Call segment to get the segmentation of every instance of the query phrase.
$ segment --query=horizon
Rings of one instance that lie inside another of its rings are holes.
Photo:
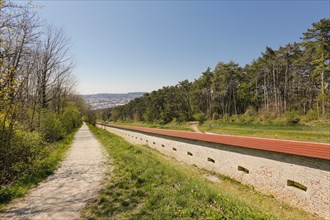
[[[85,94],[78,94],[83,96],[92,95],[107,94],[124,94],[139,93],[150,93],[148,92],[142,92],[138,91],[134,92],[135,91],[131,92],[124,92],[120,93],[112,92],[114,93],[110,92],[109,93],[105,93],[101,92],[103,93],[99,93]]]

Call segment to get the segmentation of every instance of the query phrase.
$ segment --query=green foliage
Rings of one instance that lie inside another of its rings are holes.
[[[73,104],[75,103],[70,103],[69,106],[64,108],[63,112],[60,116],[60,120],[63,127],[67,134],[68,133],[69,133],[74,129],[80,126],[82,122],[81,123],[80,113],[79,109]]]
[[[329,64],[330,56],[330,19],[322,19],[318,22],[312,24],[313,27],[303,34],[304,36],[303,38],[305,41],[304,45],[309,56],[311,57],[310,64],[313,65],[313,72],[311,77],[318,80],[320,85],[319,96],[318,94],[318,99],[321,103],[322,115],[326,115],[326,106],[330,107],[329,106],[329,100],[330,96],[329,89],[326,89],[326,82],[330,82],[330,62]]]
[[[203,124],[206,119],[205,115],[203,114],[205,113],[197,113],[193,115],[193,119],[197,121],[201,124]]]
[[[242,123],[243,121],[242,117],[240,116],[242,115],[232,115],[230,118],[230,120],[231,122]]]
[[[13,199],[21,196],[25,194],[27,190],[35,186],[39,182],[43,180],[52,173],[57,167],[72,143],[75,132],[73,132],[61,141],[45,146],[40,144],[41,137],[36,132],[30,133],[19,131],[15,142],[22,148],[29,148],[20,151],[28,151],[30,155],[24,163],[21,158],[17,157],[17,155],[24,155],[15,153],[17,163],[13,164],[9,174],[13,175],[15,171],[15,177],[9,181],[7,180],[11,184],[5,184],[1,181],[0,188],[0,207]],[[2,169],[1,176],[5,175]],[[0,180],[3,180],[2,176]]]
[[[81,124],[79,117],[80,114],[76,107],[72,105],[64,109],[63,114],[60,116],[51,111],[44,109],[41,114],[39,120],[36,116],[32,121],[32,110],[28,111],[25,116],[26,117],[24,123],[16,122],[11,128],[10,123],[5,122],[0,135],[0,162],[1,166],[0,171],[0,203],[8,201],[15,197],[23,194],[29,186],[32,183],[50,174],[50,171],[54,169],[53,165],[56,158],[50,159],[52,152],[58,151],[52,148],[57,146],[56,144],[52,145],[45,145],[45,144],[59,140],[65,137],[65,133],[69,133]],[[35,128],[38,128],[33,131],[29,131],[28,126]],[[4,120],[2,113],[0,119]],[[67,128],[66,132],[63,127]],[[27,122],[31,120],[31,124]],[[50,161],[45,161],[43,160],[52,160]]]
[[[40,131],[42,134],[44,138],[47,142],[52,142],[57,141],[63,138],[65,134],[65,132],[62,126],[59,116],[54,113],[44,109],[40,120]]]
[[[289,111],[287,112],[286,113],[286,117],[287,123],[292,124],[297,124],[300,120],[299,113],[296,111]]]
[[[257,115],[257,113],[253,107],[251,106],[249,106],[246,110],[244,114],[245,116],[249,117],[253,117]]]
[[[90,124],[95,125],[96,123],[96,115],[94,111],[90,110],[89,110],[85,116],[86,122],[88,122]],[[115,118],[115,122],[116,121],[119,119]]]
[[[275,120],[277,116],[275,115],[277,114],[272,111],[264,110],[262,111],[260,111],[258,115],[259,117],[258,116],[259,121],[264,122],[270,122],[274,120],[274,118]]]
[[[280,119],[264,121],[257,118],[248,121],[242,122],[230,122],[222,120],[213,121],[209,120],[200,126],[201,130],[214,133],[234,135],[253,137],[260,137],[276,139],[282,139],[303,141],[320,142],[325,143],[329,143],[329,120],[324,120],[308,122],[308,124],[294,123],[288,123],[287,118],[285,117]]]
[[[0,149],[0,164],[4,164],[0,172],[0,184],[6,184],[11,182],[18,177],[28,169],[30,168],[32,162],[40,155],[42,150],[41,145],[42,137],[36,132],[28,132],[20,130],[16,130],[12,136],[9,142],[2,142]]]
[[[47,175],[51,169],[42,165],[49,163],[41,161],[49,158],[51,150],[46,144],[62,139],[76,127],[80,125],[79,112],[84,109],[84,103],[81,98],[70,93],[75,81],[71,74],[73,66],[70,54],[69,43],[61,30],[53,26],[46,27],[44,22],[40,23],[34,6],[29,3],[16,4],[9,1],[0,0],[0,40],[1,44],[0,69],[0,202],[6,201],[24,192],[26,187],[38,177]],[[39,65],[27,65],[34,63]]]
[[[178,118],[177,116],[176,121],[180,123],[183,122],[188,121],[187,115],[182,113],[179,113]]]
[[[257,116],[257,112],[255,110],[252,106],[249,106],[246,110],[244,114],[242,115],[240,115],[241,121],[243,123],[250,123],[254,121]]]
[[[313,109],[310,109],[307,113],[305,117],[305,119],[307,122],[315,120],[318,120],[319,117],[317,111]]]
[[[121,122],[117,122],[114,124],[133,126],[144,127],[159,128],[163,129],[180,130],[189,131],[193,131],[191,127],[189,122],[179,122],[175,119],[169,123],[165,124],[156,123],[142,122],[126,122],[128,121]]]
[[[229,122],[230,120],[230,115],[227,113],[226,113],[222,116],[221,120],[225,122]]]

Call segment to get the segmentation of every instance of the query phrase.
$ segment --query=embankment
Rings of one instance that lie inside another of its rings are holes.
[[[124,137],[127,141],[138,144],[147,145],[167,155],[174,157],[178,160],[212,171],[228,176],[245,184],[249,184],[257,190],[266,194],[270,194],[279,200],[294,206],[316,214],[330,220],[330,144],[322,144],[275,140],[256,138],[246,138],[231,136],[224,136],[208,134],[197,134],[192,132],[174,131],[155,129],[124,126],[106,126],[98,124],[98,126],[106,129],[120,136]]]

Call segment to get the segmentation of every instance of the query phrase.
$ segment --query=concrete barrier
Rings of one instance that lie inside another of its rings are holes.
[[[183,138],[148,133],[139,131],[101,125],[96,125],[124,138],[129,142],[141,145],[146,145],[176,159],[232,178],[244,184],[250,185],[260,192],[270,195],[283,202],[316,214],[326,219],[330,219],[330,160],[326,159],[296,155],[250,148],[238,147]]]

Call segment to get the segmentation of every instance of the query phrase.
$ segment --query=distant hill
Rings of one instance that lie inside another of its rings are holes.
[[[92,109],[102,109],[109,108],[115,106],[127,104],[130,101],[145,94],[145,92],[133,92],[129,93],[101,93],[97,94],[83,95],[84,100],[92,106]]]

